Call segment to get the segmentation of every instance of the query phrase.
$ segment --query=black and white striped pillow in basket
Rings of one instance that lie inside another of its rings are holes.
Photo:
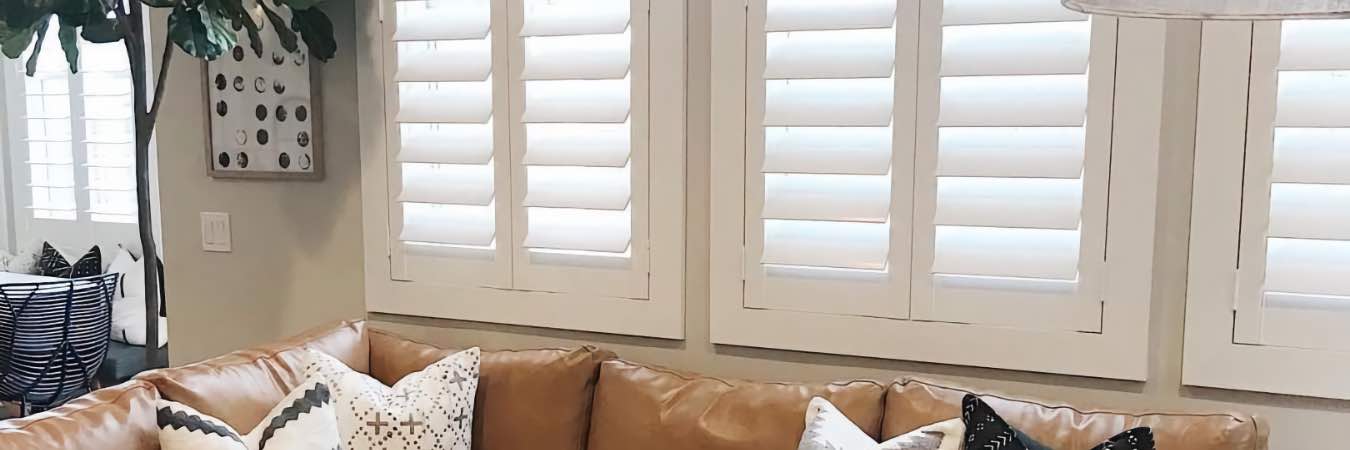
[[[157,420],[161,450],[341,450],[335,408],[329,389],[324,383],[309,380],[293,390],[248,434],[241,434],[223,421],[199,412],[189,406],[162,399],[157,402]]]
[[[963,400],[962,419],[966,426],[964,450],[1054,450],[1032,439],[1007,423],[987,404],[975,396],[967,394]],[[1119,434],[1096,446],[1091,450],[1156,450],[1152,430],[1146,426],[1129,430]]]

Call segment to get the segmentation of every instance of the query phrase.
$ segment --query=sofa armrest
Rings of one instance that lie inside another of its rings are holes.
[[[154,450],[159,448],[155,408],[159,396],[153,385],[145,381],[133,380],[119,385],[95,391],[51,410],[25,417],[0,422],[0,448],[32,450],[102,450],[111,449],[134,450]]]

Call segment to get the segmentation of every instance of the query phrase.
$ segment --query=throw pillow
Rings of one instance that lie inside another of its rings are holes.
[[[799,445],[799,450],[959,450],[964,429],[961,419],[957,418],[927,426],[878,444],[873,438],[862,430],[826,399],[816,396],[809,403],[806,415],[806,427]]]
[[[1010,450],[1052,450],[1030,438],[1004,421],[991,407],[974,395],[967,394],[963,400],[962,419],[966,427],[965,434],[965,444],[968,449]],[[1125,431],[1096,446],[1091,450],[1155,450],[1153,435],[1150,428],[1142,427]]]
[[[186,405],[162,399],[157,402],[157,424],[160,429],[159,435],[161,450],[332,450],[340,448],[336,417],[330,391],[324,383],[313,380],[308,380],[291,391],[248,435],[242,435],[223,421],[199,412]]]
[[[127,250],[121,247],[106,272],[119,274],[117,291],[113,303],[111,335],[112,340],[132,345],[142,346],[146,345],[145,333],[144,276],[144,266]],[[167,318],[157,316],[159,329],[159,347],[166,345],[168,341]]]
[[[450,450],[469,450],[471,446],[472,419],[480,365],[480,351],[475,347],[449,356],[417,372],[407,375],[390,388],[367,375],[354,371],[335,358],[310,349],[306,376],[328,383],[331,388],[336,406],[341,440],[344,449],[415,450],[427,449]]]
[[[108,268],[107,273],[119,273],[116,299],[142,297],[144,291],[144,268],[140,261],[126,249],[120,247]]]
[[[61,278],[79,278],[99,275],[103,273],[101,251],[97,245],[93,246],[88,252],[73,263],[57,249],[49,243],[44,242],[38,263],[38,275]]]

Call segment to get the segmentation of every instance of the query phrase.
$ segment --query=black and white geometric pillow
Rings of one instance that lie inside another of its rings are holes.
[[[240,434],[224,422],[201,413],[185,405],[165,400],[159,400],[157,415],[161,450],[336,450],[341,448],[336,417],[330,391],[325,384],[309,379],[292,391],[247,435]]]
[[[963,398],[962,419],[966,426],[965,449],[1003,450],[1052,450],[1027,436],[1007,423],[988,405],[977,397],[969,394]],[[1142,427],[1129,430],[1115,436],[1091,450],[1156,450],[1151,428]]]
[[[471,446],[472,420],[480,366],[480,350],[472,348],[449,356],[420,371],[407,375],[391,388],[364,374],[352,370],[339,360],[318,351],[309,351],[306,377],[328,383],[332,390],[343,447],[348,449],[395,450],[469,450]]]
[[[38,275],[61,278],[78,278],[94,276],[102,274],[102,260],[100,248],[96,245],[74,263],[70,263],[62,253],[49,243],[44,242],[38,261]]]

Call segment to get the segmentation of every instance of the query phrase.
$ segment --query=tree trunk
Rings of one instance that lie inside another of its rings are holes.
[[[135,164],[139,235],[143,254],[141,262],[144,266],[145,320],[145,361],[147,365],[153,362],[159,350],[159,304],[160,292],[158,255],[154,234],[150,186],[150,149],[152,142],[155,118],[147,106],[151,94],[144,43],[149,31],[142,14],[142,8],[139,0],[127,0],[129,13],[124,16],[128,23],[124,30],[131,30],[123,37],[128,51],[133,88],[135,139]]]

